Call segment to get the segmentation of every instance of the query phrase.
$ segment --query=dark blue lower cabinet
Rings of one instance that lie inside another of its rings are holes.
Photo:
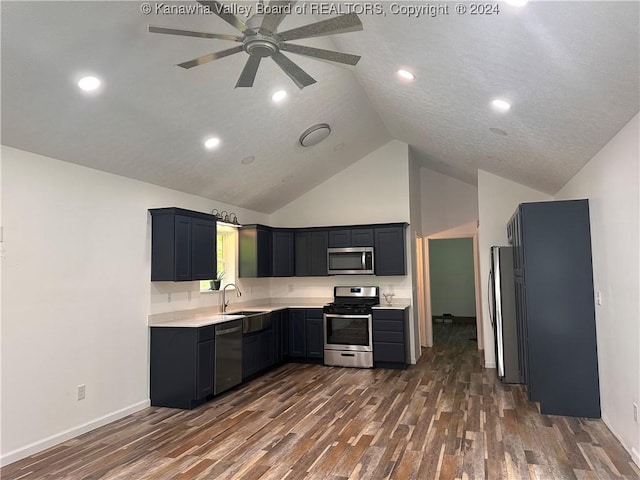
[[[215,345],[213,325],[199,328],[167,327],[151,327],[150,378],[150,389],[151,405],[165,407],[191,409],[205,402],[213,393]]]
[[[288,346],[289,344],[288,358],[294,361],[309,361],[311,364],[323,360],[324,352],[322,309],[290,309],[289,311]]]
[[[322,320],[312,319],[308,319],[306,322],[306,342],[307,358],[323,359],[324,352],[323,335],[323,329]]]
[[[260,371],[260,339],[259,334],[253,334],[243,336],[243,349],[242,353],[243,363],[243,380]]]
[[[408,325],[408,309],[374,309],[372,321],[373,325],[373,343],[374,367],[382,367],[403,369],[407,367],[407,351],[408,341],[407,337]]]
[[[275,357],[274,346],[274,335],[273,330],[268,330],[261,333],[259,342],[260,346],[259,351],[259,362],[260,370],[266,369],[273,366]]]
[[[289,316],[289,358],[296,359],[302,359],[306,357],[306,343],[305,339],[306,329],[305,327],[306,321],[305,309],[291,309]]]
[[[272,317],[273,341],[273,363],[276,364],[283,362],[282,329],[282,321],[283,311],[275,311],[271,313]]]
[[[305,334],[306,350],[306,357],[310,359],[318,359],[323,360],[324,356],[323,324],[322,311],[319,311],[315,310],[308,310],[306,316],[306,330]]]
[[[257,373],[265,370],[273,366],[275,362],[275,353],[274,330],[270,329],[264,331],[243,336],[243,381]]]

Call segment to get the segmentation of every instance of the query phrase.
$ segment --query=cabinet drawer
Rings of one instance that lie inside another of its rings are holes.
[[[389,331],[404,332],[404,322],[395,320],[373,320],[372,324],[373,332],[378,332],[380,331],[385,332]]]
[[[197,331],[197,342],[201,342],[213,339],[215,336],[215,326],[213,325],[209,325],[207,326],[198,328]]]
[[[404,310],[396,309],[398,310],[390,309],[377,310],[373,309],[373,321],[380,320],[404,320]]]
[[[400,343],[404,344],[404,332],[400,332],[384,331],[385,332],[377,331],[373,331],[373,342],[381,342]]]
[[[374,347],[373,351],[374,357],[374,362],[390,362],[405,363],[405,350],[403,344],[387,343],[374,343]]]

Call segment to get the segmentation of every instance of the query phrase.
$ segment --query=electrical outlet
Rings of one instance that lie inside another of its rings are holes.
[[[78,401],[86,399],[85,398],[85,386],[84,384],[77,386],[77,399]]]
[[[637,424],[639,422],[638,415],[638,405],[637,403],[633,403],[633,412],[634,420]]]
[[[602,293],[599,289],[596,293],[596,301],[597,305],[602,305]]]

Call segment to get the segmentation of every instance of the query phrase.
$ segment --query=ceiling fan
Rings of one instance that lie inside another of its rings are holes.
[[[206,55],[178,64],[178,66],[188,69],[243,51],[250,55],[237,82],[236,87],[252,87],[262,58],[270,57],[291,79],[301,89],[315,83],[315,79],[282,53],[284,51],[322,60],[355,66],[362,57],[355,55],[288,43],[288,41],[350,32],[362,30],[362,24],[356,13],[349,13],[282,32],[277,32],[278,27],[297,0],[271,0],[265,14],[254,14],[244,22],[218,1],[210,0],[196,0],[202,5],[208,7],[210,11],[241,32],[242,36],[193,31],[148,25],[149,32],[167,34],[234,41],[240,43],[238,46]]]

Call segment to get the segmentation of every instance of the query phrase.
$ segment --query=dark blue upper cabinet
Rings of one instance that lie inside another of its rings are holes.
[[[292,230],[282,229],[273,229],[273,237],[272,241],[273,247],[273,277],[290,277],[295,275],[294,244],[294,233]]]
[[[273,273],[273,257],[272,248],[273,234],[271,228],[263,225],[248,225],[239,229],[239,277],[244,278],[267,277],[271,277]]]
[[[289,277],[295,275],[294,262],[294,230],[267,227],[263,225],[246,225],[239,229],[239,277],[244,278],[267,277]]]
[[[216,224],[215,217],[208,214],[177,208],[149,209],[152,217],[152,240],[151,281],[182,281],[205,280],[216,278]]]
[[[327,262],[328,230],[299,230],[295,232],[295,276],[328,276]]]
[[[328,276],[327,248],[374,247],[375,275],[406,275],[405,223],[392,223],[375,225],[359,225],[340,227],[274,228],[261,225],[246,225],[240,229],[239,246],[239,277],[281,277],[304,276]]]
[[[389,226],[374,228],[375,242],[374,250],[375,260],[375,274],[379,276],[402,275],[406,275],[406,259],[405,236],[405,231],[407,224],[395,224]]]
[[[373,228],[334,228],[329,231],[328,244],[329,248],[367,247],[374,247],[374,232]]]

